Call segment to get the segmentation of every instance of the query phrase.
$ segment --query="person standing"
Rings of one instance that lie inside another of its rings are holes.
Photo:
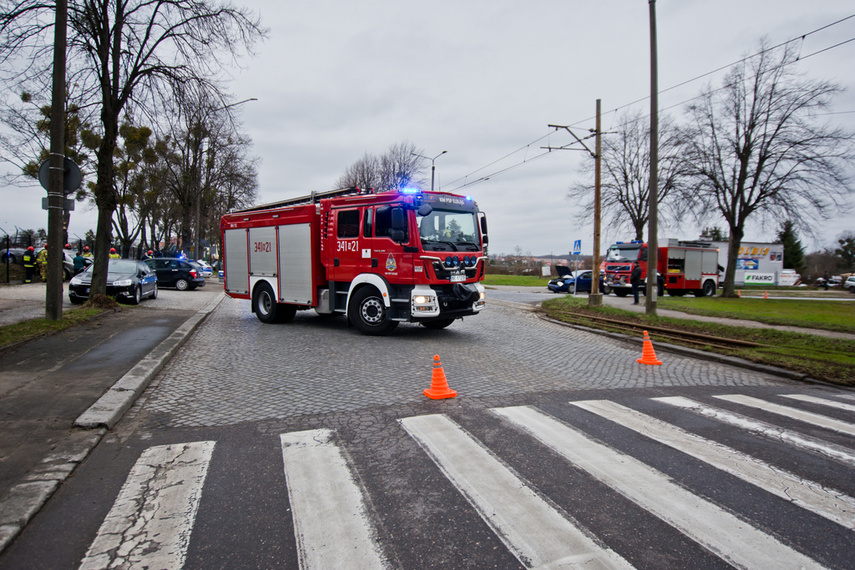
[[[117,259],[121,257],[120,256],[117,252],[115,248],[111,248],[110,251],[109,258],[113,258]]]
[[[633,305],[639,305],[639,291],[641,280],[641,275],[642,271],[638,262],[636,260],[633,264],[633,268],[632,272],[630,276],[630,282],[634,299]]]
[[[75,275],[81,272],[85,269],[85,259],[79,250],[73,259],[74,273]]]
[[[824,288],[826,291],[829,290],[829,283],[830,277],[828,271],[825,271],[823,276],[824,282]]]
[[[44,244],[43,248],[36,257],[36,263],[38,266],[41,279],[44,282],[46,282],[47,270],[47,263],[48,257],[47,244]]]
[[[35,268],[35,261],[36,257],[32,246],[29,246],[22,256],[22,259],[25,270],[25,278],[24,283],[32,283],[33,276]]]

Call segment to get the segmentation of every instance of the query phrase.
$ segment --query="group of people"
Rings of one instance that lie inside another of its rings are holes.
[[[22,256],[22,260],[25,272],[24,283],[32,283],[37,269],[42,281],[47,282],[48,252],[48,245],[44,244],[41,250],[35,254],[35,249],[32,245],[27,248]],[[88,245],[73,258],[74,270],[75,274],[83,270],[86,266],[86,257],[92,258]],[[65,249],[71,249],[70,244],[66,244]]]

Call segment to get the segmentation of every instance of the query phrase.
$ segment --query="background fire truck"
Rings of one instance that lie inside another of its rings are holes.
[[[668,245],[659,248],[657,264],[659,282],[658,295],[662,295],[666,289],[671,296],[682,296],[689,292],[697,296],[711,296],[715,294],[718,282],[718,250],[708,242],[670,240]],[[631,293],[630,277],[633,262],[638,261],[642,271],[642,278],[646,283],[647,271],[647,244],[639,241],[617,242],[609,248],[601,267],[605,274],[605,294],[613,290],[617,296],[625,296]]]
[[[230,297],[251,300],[251,309],[263,323],[290,322],[298,309],[313,309],[320,315],[346,314],[349,322],[364,334],[381,335],[390,333],[401,321],[417,322],[431,329],[447,328],[456,318],[477,314],[485,305],[485,290],[480,284],[485,272],[487,233],[486,218],[471,198],[446,193],[409,191],[378,193],[349,189],[321,193],[229,213],[221,218],[225,290]]]

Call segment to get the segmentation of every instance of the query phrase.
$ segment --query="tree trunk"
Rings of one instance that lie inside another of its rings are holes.
[[[93,272],[90,293],[90,297],[99,294],[106,294],[106,283],[108,268],[109,251],[112,243],[112,218],[117,205],[116,195],[113,189],[113,154],[115,150],[118,133],[118,122],[116,117],[111,117],[106,107],[102,112],[102,119],[105,130],[103,139],[97,153],[97,179],[94,193],[98,210],[98,216],[93,256]]]
[[[742,227],[736,227],[730,226],[730,235],[728,249],[728,261],[725,273],[725,279],[723,297],[736,297],[735,288],[735,273],[739,251],[744,234]]]

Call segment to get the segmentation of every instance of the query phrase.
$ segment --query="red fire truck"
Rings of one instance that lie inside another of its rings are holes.
[[[379,193],[352,189],[326,192],[232,212],[221,218],[225,290],[230,297],[250,300],[253,313],[264,323],[292,321],[297,310],[314,309],[319,315],[346,314],[349,322],[365,335],[384,335],[392,331],[401,321],[417,322],[428,328],[439,329],[449,326],[455,319],[479,313],[485,306],[485,290],[480,283],[485,273],[487,234],[486,218],[472,198],[439,192],[397,191]]]
[[[711,296],[715,294],[718,282],[718,249],[707,242],[682,241],[670,239],[668,245],[659,248],[657,263],[659,285],[657,294],[662,295],[665,289],[671,296],[682,296],[690,292],[697,296]],[[614,291],[617,296],[625,296],[631,292],[630,278],[633,262],[638,261],[642,271],[642,279],[646,283],[647,271],[647,244],[639,241],[618,242],[610,246],[600,268],[605,271],[605,292]]]

